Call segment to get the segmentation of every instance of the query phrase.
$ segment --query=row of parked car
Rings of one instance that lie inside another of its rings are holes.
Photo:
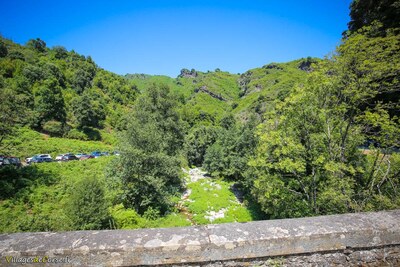
[[[62,161],[81,160],[85,160],[93,158],[97,158],[101,156],[109,156],[111,154],[110,153],[106,152],[95,151],[89,154],[83,153],[81,153],[76,154],[70,153],[60,154],[56,156],[54,160],[53,159],[50,154],[41,154],[35,155],[31,157],[26,158],[25,161],[27,164],[36,163],[40,163],[56,161]],[[114,155],[119,155],[119,152],[115,151],[111,153],[113,156]]]

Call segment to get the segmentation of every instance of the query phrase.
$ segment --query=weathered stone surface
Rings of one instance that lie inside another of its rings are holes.
[[[70,262],[58,264],[66,266],[125,266],[146,265],[223,266],[288,266],[372,266],[393,266],[400,265],[400,210],[393,211],[326,216],[307,218],[250,222],[163,229],[88,231],[81,231],[50,233],[21,233],[0,235],[0,266],[21,266],[17,263],[9,264],[6,260],[28,257],[37,257],[69,258]],[[37,262],[26,266],[40,266]]]

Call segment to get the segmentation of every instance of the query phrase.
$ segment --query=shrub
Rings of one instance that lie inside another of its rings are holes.
[[[89,139],[87,135],[83,132],[80,131],[76,129],[73,129],[69,131],[67,135],[67,138],[82,140],[87,140]]]
[[[58,137],[63,135],[64,129],[63,125],[61,122],[53,120],[52,120],[44,123],[42,127],[44,131],[52,136],[58,136]]]
[[[87,179],[81,180],[74,186],[73,191],[70,197],[70,201],[66,209],[69,218],[71,219],[74,229],[87,230],[103,229],[106,228],[109,216],[107,209],[107,204],[105,197],[104,189],[101,183],[94,177],[90,177]]]

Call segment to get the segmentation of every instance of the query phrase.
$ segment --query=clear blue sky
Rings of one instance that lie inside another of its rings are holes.
[[[218,69],[235,73],[241,73],[251,68],[259,67],[271,62],[283,62],[309,56],[322,57],[333,51],[340,41],[341,33],[347,28],[350,0],[285,0],[262,0],[222,1],[216,0],[156,1],[119,0],[77,1],[48,1],[40,0],[30,1],[15,0],[2,2],[2,15],[0,21],[0,34],[20,44],[26,43],[29,39],[38,37],[44,40],[48,47],[60,45],[84,55],[90,55],[100,67],[119,74],[134,73],[161,74],[177,77],[181,68],[193,68],[203,71]]]

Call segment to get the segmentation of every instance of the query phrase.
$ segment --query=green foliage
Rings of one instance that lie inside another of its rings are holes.
[[[56,46],[52,48],[52,50],[54,53],[54,57],[57,59],[64,59],[68,57],[68,52],[66,48],[62,46]]]
[[[157,227],[253,220],[260,218],[280,218],[398,208],[400,181],[400,119],[399,94],[400,46],[397,14],[400,6],[398,1],[380,1],[354,0],[351,6],[351,20],[345,38],[332,57],[322,60],[309,57],[286,63],[273,63],[236,75],[218,70],[205,72],[183,69],[177,78],[136,74],[122,77],[99,68],[91,59],[59,46],[48,49],[45,42],[39,39],[30,40],[25,47],[0,37],[0,145],[3,153],[23,157],[46,152],[54,157],[63,152],[113,151],[118,130],[120,157],[84,161],[41,164],[22,168],[4,167],[0,168],[0,232],[33,231],[52,231],[84,229]],[[189,165],[203,166],[213,176],[222,180],[203,179],[186,185],[192,192],[188,200],[180,200],[183,183],[181,167]],[[230,179],[246,193],[244,205],[236,201]],[[64,136],[72,139],[52,137],[27,129],[25,125],[54,136]],[[211,219],[217,213],[225,216]]]
[[[350,14],[351,20],[348,24],[350,32],[355,32],[365,26],[371,25],[374,21],[378,21],[382,23],[385,27],[379,32],[383,33],[385,29],[392,28],[400,28],[400,23],[398,18],[400,15],[400,1],[396,0],[353,0],[350,6]]]
[[[266,65],[261,68],[252,69],[242,74],[238,80],[240,88],[240,100],[237,107],[235,108],[234,113],[239,113],[241,117],[247,118],[248,113],[256,113],[260,115],[272,109],[274,105],[273,102],[276,98],[283,100],[292,90],[296,84],[302,84],[305,82],[309,69],[302,70],[303,62],[307,62],[307,59],[301,59],[286,63],[273,63]],[[309,61],[317,61],[317,59],[309,59]]]
[[[8,50],[6,44],[4,42],[0,41],[0,57],[4,57],[7,56],[8,52]]]
[[[75,71],[71,80],[71,84],[76,92],[79,94],[83,93],[85,89],[90,87],[91,82],[95,75],[96,70],[94,66],[85,62],[85,64],[83,64]]]
[[[375,209],[378,198],[382,203],[382,207],[396,207],[398,197],[397,186],[400,177],[392,168],[397,165],[396,161],[397,155],[390,155],[394,158],[388,161],[388,149],[399,146],[399,121],[393,109],[396,105],[391,98],[381,100],[383,95],[390,93],[397,102],[398,92],[398,80],[393,77],[398,76],[399,62],[399,44],[398,37],[390,34],[384,37],[371,37],[369,32],[374,31],[372,26],[350,36],[338,49],[338,54],[330,61],[320,63],[317,69],[310,76],[304,87],[299,87],[283,102],[277,102],[275,109],[266,114],[266,120],[259,129],[260,141],[256,157],[250,162],[251,170],[248,174],[254,185],[252,191],[266,213],[272,218],[280,218],[348,212],[356,210]],[[367,139],[381,149],[372,149],[372,155],[364,156],[358,149]]]
[[[338,49],[338,56],[333,59],[338,63],[333,71],[341,81],[341,86],[345,88],[343,93],[351,95],[356,93],[356,97],[350,97],[354,106],[363,110],[368,108],[373,109],[379,104],[385,109],[389,111],[390,115],[400,115],[399,109],[400,95],[399,90],[400,82],[398,78],[400,73],[399,69],[400,67],[400,43],[399,36],[390,31],[386,36],[374,37],[372,33],[378,29],[382,28],[380,24],[375,24],[361,29],[345,41]]]
[[[96,178],[90,176],[78,182],[73,188],[66,209],[67,216],[71,219],[72,223],[74,229],[85,230],[90,230],[103,229],[107,226],[108,220],[107,202],[106,201],[103,186]]]
[[[14,94],[12,90],[8,88],[2,88],[0,84],[0,147],[2,147],[4,140],[13,135],[18,127],[26,123],[29,118],[27,112],[23,108],[23,98],[19,94]]]
[[[73,100],[72,105],[73,113],[77,121],[78,128],[82,128],[86,126],[93,127],[100,127],[101,123],[105,118],[105,112],[103,106],[99,103],[91,99],[87,94],[83,94],[82,96],[78,97]]]
[[[135,209],[139,214],[143,214],[150,209],[158,211],[162,214],[166,212],[173,203],[170,201],[170,197],[179,191],[181,184],[179,167],[180,163],[177,156],[183,142],[183,135],[181,123],[178,113],[174,109],[175,102],[169,96],[169,89],[166,87],[159,88],[154,86],[138,99],[138,102],[133,112],[129,118],[127,129],[123,135],[120,146],[121,150],[121,154],[120,161],[115,164],[115,172],[121,179],[125,188],[124,203],[127,207]]]
[[[216,140],[206,151],[204,158],[204,167],[212,176],[216,177],[220,176],[237,180],[242,180],[243,176],[247,169],[247,162],[252,155],[257,144],[257,138],[254,133],[255,128],[258,123],[257,119],[253,116],[249,121],[242,125],[237,125],[232,115],[230,114],[222,118],[220,122],[221,127]]]
[[[27,47],[28,47],[37,51],[38,52],[45,52],[46,50],[46,43],[42,40],[39,38],[35,38],[37,39],[32,39],[27,42]]]
[[[2,104],[4,108],[13,107],[25,116],[31,127],[37,130],[53,134],[50,130],[54,130],[54,124],[48,121],[56,121],[74,128],[82,128],[86,126],[98,128],[116,127],[121,123],[121,119],[128,111],[136,98],[137,90],[135,86],[124,78],[101,69],[96,65],[90,57],[81,56],[73,51],[69,52],[64,47],[58,46],[48,49],[44,41],[37,39],[30,40],[26,46],[20,46],[7,39],[0,37],[0,44],[7,49],[7,53],[4,57],[0,57],[0,64],[1,88],[6,90],[12,97],[2,98]],[[14,98],[19,101],[17,106]],[[62,133],[57,131],[56,136]],[[68,126],[64,131],[69,131]],[[89,101],[85,102],[88,97]]]
[[[18,169],[10,168],[0,168],[0,180],[2,184],[2,195],[7,190],[5,197],[0,203],[0,232],[41,231],[63,231],[76,229],[71,220],[66,213],[67,207],[70,203],[71,195],[77,185],[88,177],[92,176],[103,183],[104,179],[104,167],[113,157],[102,157],[94,160],[68,162],[39,164]],[[114,194],[111,190],[107,189],[104,196],[108,202],[113,200]]]
[[[88,136],[82,131],[81,131],[77,129],[72,129],[67,133],[66,137],[71,139],[84,140],[89,140]]]
[[[171,214],[168,214],[163,217],[158,218],[155,220],[145,220],[142,226],[144,228],[158,228],[163,227],[161,228],[172,227],[180,227],[189,226],[191,225],[190,221],[187,220],[183,214],[169,213]]]
[[[189,165],[201,166],[203,163],[205,154],[208,148],[216,141],[218,133],[218,128],[213,126],[209,126],[199,125],[201,126],[191,128],[190,132],[187,135],[185,141],[185,149]]]
[[[110,213],[113,219],[113,227],[117,229],[132,229],[139,228],[142,223],[143,219],[138,215],[136,211],[132,209],[125,209],[123,205],[122,204],[118,204],[111,208],[110,209]]]
[[[53,121],[48,121],[44,123],[42,127],[44,131],[52,136],[58,136],[58,137],[62,136],[64,132],[64,128],[62,123],[58,121],[55,121],[51,120]]]
[[[42,122],[43,123],[50,120],[55,120],[65,122],[66,118],[65,107],[64,101],[62,96],[61,89],[55,80],[46,80],[44,84],[34,89],[35,103],[35,110],[37,117],[38,126],[42,126]]]

